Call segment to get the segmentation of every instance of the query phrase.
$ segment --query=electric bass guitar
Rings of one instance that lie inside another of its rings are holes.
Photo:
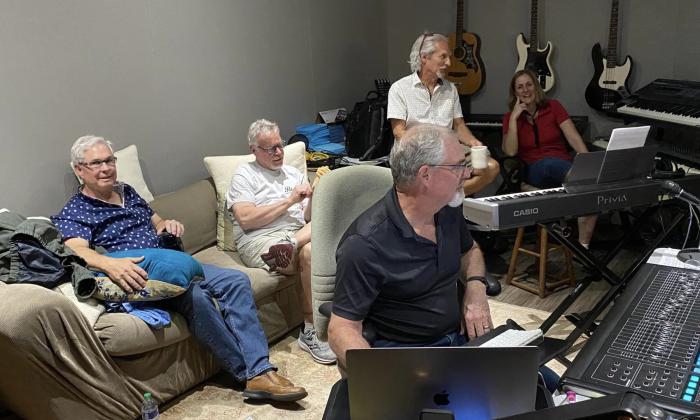
[[[600,43],[596,43],[592,49],[592,57],[594,68],[594,74],[585,91],[585,97],[588,104],[593,108],[600,111],[612,111],[616,103],[630,95],[627,83],[632,69],[632,58],[628,55],[622,65],[617,65],[618,19],[618,0],[613,0],[612,4],[607,54],[603,56]]]
[[[537,18],[538,0],[531,0],[530,42],[528,44],[522,32],[516,38],[516,47],[518,52],[519,60],[516,71],[526,68],[530,68],[537,74],[539,82],[545,92],[551,90],[555,82],[555,78],[550,59],[553,49],[552,43],[548,41],[544,49],[539,49],[537,34]]]
[[[446,73],[446,78],[452,82],[460,95],[471,95],[480,90],[483,85],[485,79],[485,75],[483,63],[479,55],[480,43],[479,37],[475,34],[464,30],[463,20],[464,10],[463,0],[457,0],[457,7],[456,30],[449,38],[449,47],[452,53],[451,61]]]

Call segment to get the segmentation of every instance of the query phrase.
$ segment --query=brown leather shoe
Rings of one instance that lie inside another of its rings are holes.
[[[290,402],[299,400],[307,396],[307,391],[302,387],[294,386],[292,382],[280,375],[275,370],[270,370],[247,381],[246,387],[243,393],[243,397],[254,399],[267,399],[277,401]]]

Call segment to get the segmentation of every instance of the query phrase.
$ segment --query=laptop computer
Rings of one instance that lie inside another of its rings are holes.
[[[350,415],[353,420],[374,419],[421,419],[422,410],[445,410],[453,413],[455,419],[489,419],[527,412],[534,410],[539,360],[537,346],[496,348],[462,347],[380,348],[347,350],[347,363]]]

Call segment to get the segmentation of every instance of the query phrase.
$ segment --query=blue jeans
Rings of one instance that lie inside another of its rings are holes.
[[[457,331],[455,331],[444,336],[433,342],[416,344],[410,344],[381,339],[375,340],[371,347],[451,347],[464,346],[468,341],[466,337]],[[546,386],[551,393],[555,391],[560,378],[556,373],[546,366],[540,366],[539,371]]]
[[[240,271],[220,268],[213,265],[202,264],[205,279],[200,282],[193,282],[187,292],[169,301],[169,306],[186,317],[192,335],[209,349],[228,372],[232,374],[237,381],[243,382],[271,369],[275,369],[268,359],[269,352],[266,337],[257,317],[257,312],[248,276]],[[212,297],[218,300],[221,311],[220,313],[212,301]]]
[[[462,346],[466,344],[467,340],[465,336],[457,331],[455,331],[442,337],[436,341],[427,343],[411,344],[404,343],[381,339],[376,339],[372,345],[372,347],[443,347]]]
[[[531,185],[538,188],[555,188],[561,186],[572,164],[570,161],[558,158],[547,157],[528,165],[526,173],[526,182]]]

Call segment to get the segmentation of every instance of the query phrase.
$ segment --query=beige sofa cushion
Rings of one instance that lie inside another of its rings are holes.
[[[186,251],[191,254],[214,244],[216,240],[216,213],[217,207],[216,194],[212,181],[207,178],[171,193],[159,195],[150,204],[154,211],[160,216],[167,219],[174,219],[180,221],[185,227],[185,231],[182,237],[183,244]]]
[[[264,269],[260,268],[252,268],[245,266],[236,252],[222,251],[215,247],[210,247],[199,252],[193,255],[200,263],[215,265],[219,267],[240,270],[249,276],[254,295],[256,301],[263,299],[277,292],[280,288],[289,286],[298,281],[298,276],[285,276],[278,273],[271,273]]]
[[[213,179],[216,190],[218,203],[217,210],[217,247],[222,250],[227,251],[235,251],[236,247],[233,235],[232,217],[230,212],[226,207],[226,195],[230,186],[231,178],[241,164],[247,162],[254,161],[254,157],[251,153],[247,155],[219,156],[204,157],[204,163],[209,173]],[[305,146],[303,142],[297,142],[290,145],[285,146],[284,164],[293,166],[299,170],[302,174],[306,174]]]
[[[157,330],[153,330],[142,320],[132,315],[125,313],[105,313],[99,317],[94,327],[96,333],[108,353],[112,356],[126,356],[140,354],[176,343],[183,340],[187,339],[190,335],[185,318],[178,313],[169,311],[171,318],[171,324],[167,327]]]

